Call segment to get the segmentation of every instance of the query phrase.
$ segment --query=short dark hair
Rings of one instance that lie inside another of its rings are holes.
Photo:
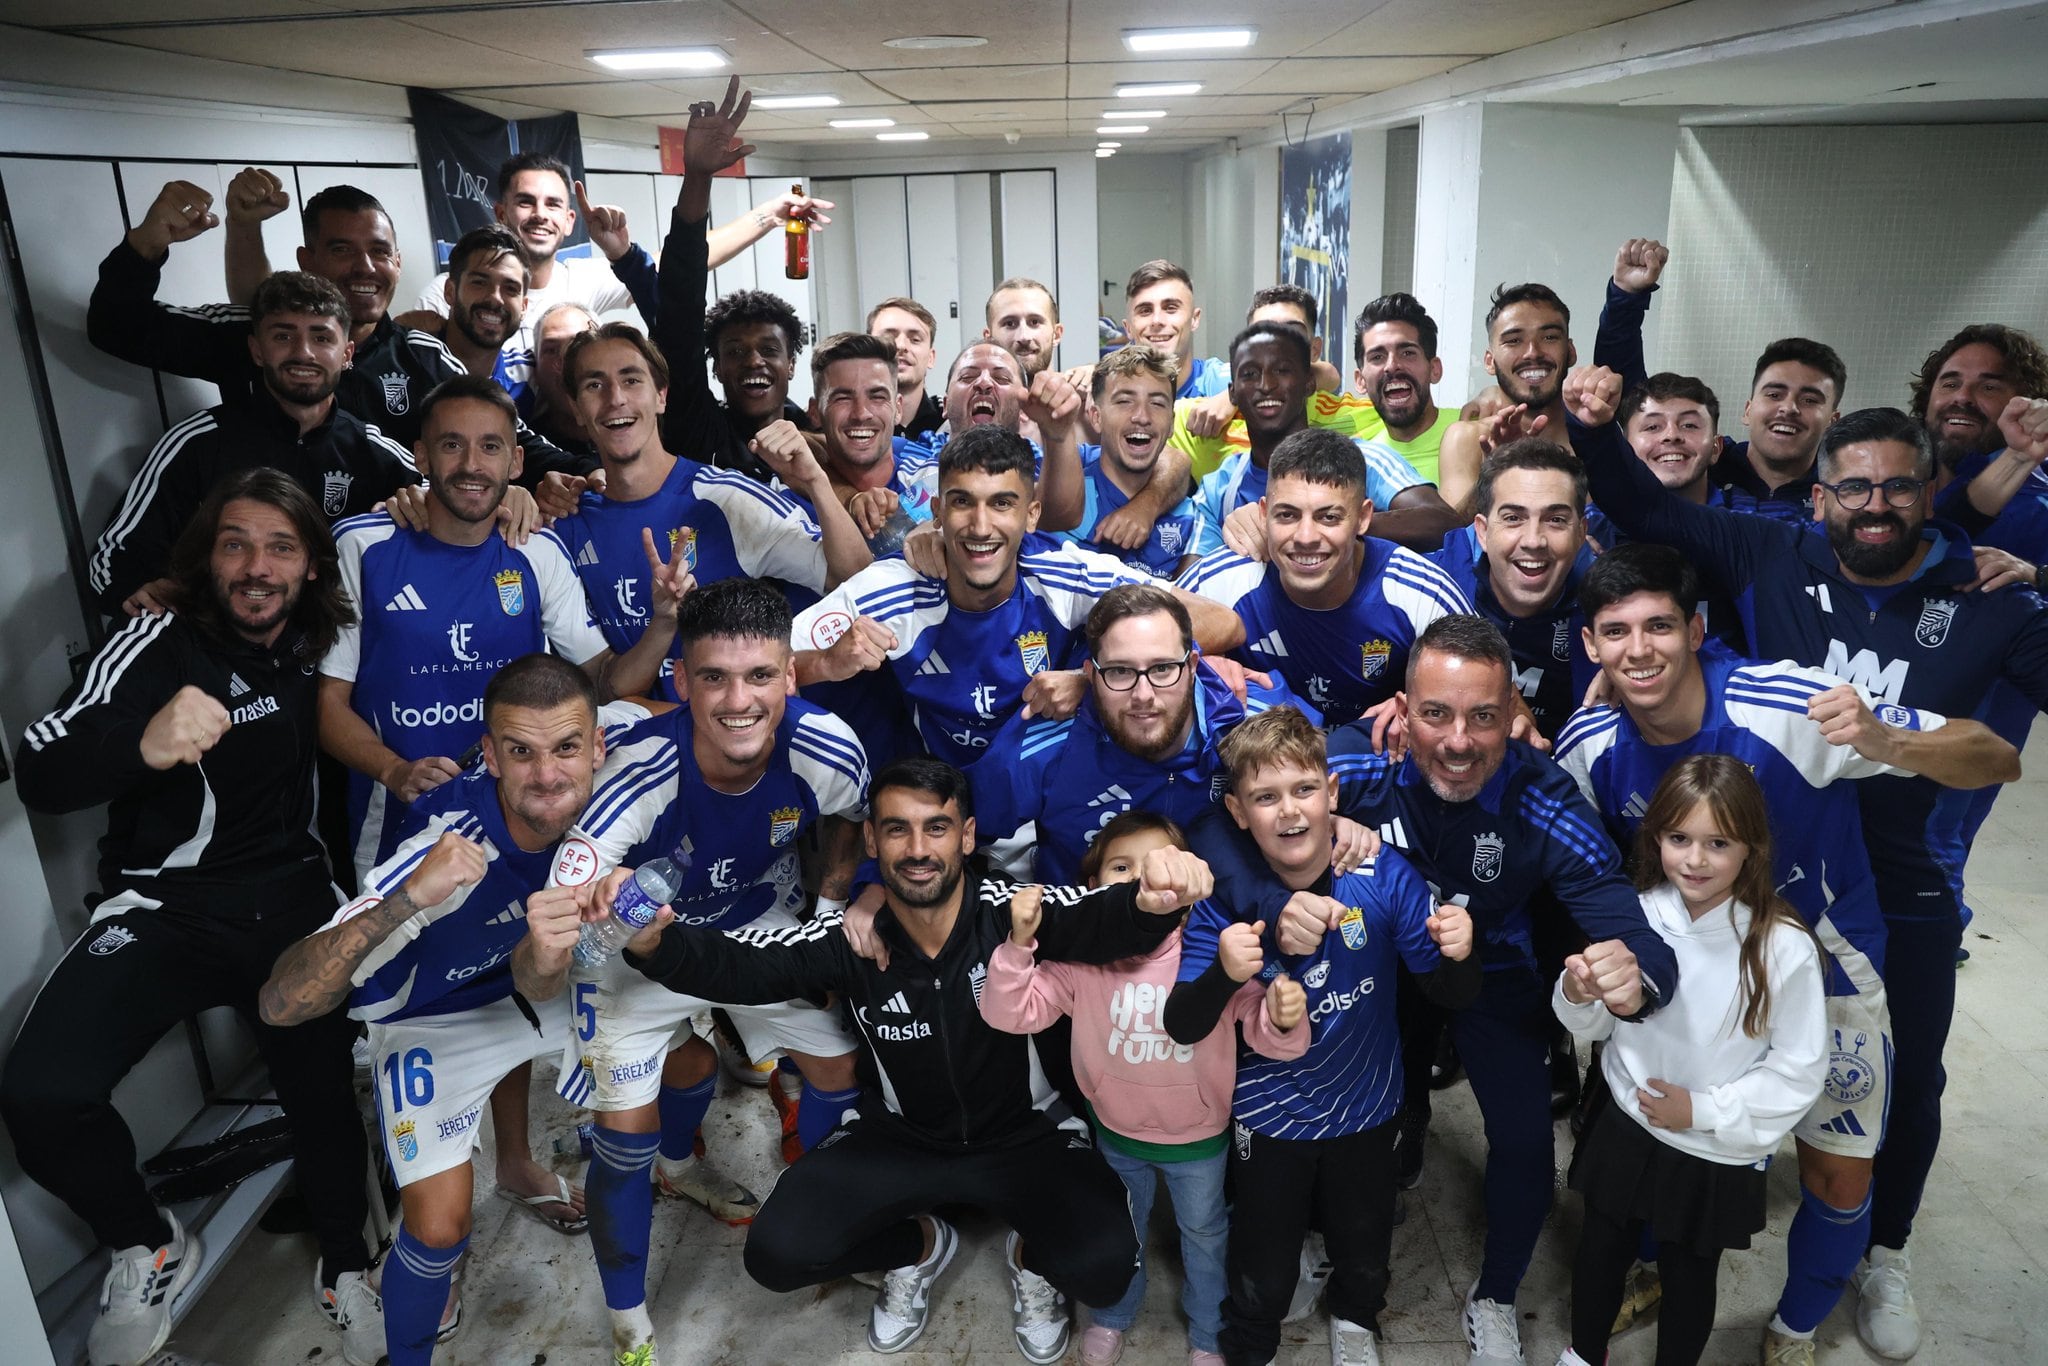
[[[347,300],[338,286],[328,279],[305,271],[278,271],[260,283],[248,307],[252,328],[268,318],[284,314],[299,314],[327,318],[337,323],[345,340],[349,335],[353,325]]]
[[[1582,578],[1578,595],[1581,618],[1590,627],[1601,612],[1641,592],[1670,598],[1688,620],[1697,613],[1701,592],[1699,574],[1683,553],[1673,547],[1659,543],[1633,542],[1614,547],[1596,558]]]
[[[1176,280],[1186,285],[1192,295],[1193,289],[1191,277],[1183,266],[1159,257],[1138,266],[1128,278],[1125,293],[1127,302],[1139,292],[1163,281]]]
[[[1303,311],[1309,331],[1314,332],[1319,316],[1319,306],[1316,297],[1305,288],[1289,283],[1280,283],[1260,289],[1254,293],[1245,319],[1248,324],[1259,309],[1274,305],[1290,306]]]
[[[1103,825],[1090,842],[1079,866],[1078,875],[1082,884],[1092,886],[1099,875],[1109,845],[1118,840],[1140,833],[1155,832],[1164,837],[1172,847],[1189,850],[1188,841],[1180,826],[1166,816],[1150,811],[1131,809],[1122,812]]]
[[[1999,324],[1975,324],[1964,328],[1929,354],[1911,383],[1912,414],[1924,419],[1933,388],[1942,368],[1956,351],[1973,344],[1987,344],[1999,352],[2011,370],[2016,392],[2023,397],[2035,398],[2048,397],[2048,354],[2034,337],[2018,329]]]
[[[1248,325],[1232,339],[1227,354],[1234,370],[1236,356],[1241,348],[1255,341],[1276,340],[1295,355],[1305,370],[1311,363],[1312,356],[1309,338],[1293,328],[1280,323],[1265,321]]]
[[[946,384],[950,385],[962,360],[971,351],[978,348],[990,348],[999,351],[1007,360],[1021,383],[1024,373],[1023,368],[1015,353],[1001,343],[989,338],[979,338],[967,342],[949,364],[946,374]]]
[[[1588,479],[1582,464],[1574,453],[1562,446],[1539,437],[1523,437],[1499,447],[1483,459],[1474,492],[1474,506],[1477,512],[1490,515],[1494,505],[1494,484],[1500,475],[1510,470],[1548,471],[1566,474],[1572,482],[1574,507],[1583,515],[1588,495]]]
[[[276,467],[259,466],[240,471],[216,483],[173,545],[168,564],[171,606],[207,633],[224,642],[235,638],[233,623],[223,613],[214,590],[212,552],[226,505],[237,500],[257,501],[284,514],[305,549],[311,576],[303,585],[292,619],[305,636],[308,669],[333,646],[342,630],[358,621],[358,613],[343,585],[334,538],[328,522],[312,495],[298,482]]]
[[[1511,651],[1504,636],[1495,623],[1475,614],[1450,614],[1435,619],[1419,634],[1409,653],[1406,675],[1407,686],[1412,690],[1417,665],[1425,652],[1435,652],[1466,661],[1496,664],[1511,682],[1514,675]]]
[[[867,314],[865,324],[867,330],[872,331],[876,317],[885,309],[895,309],[909,313],[922,322],[931,338],[936,339],[936,320],[929,310],[915,299],[904,296],[891,296],[874,305]]]
[[[703,639],[768,639],[787,645],[791,638],[793,614],[785,595],[768,581],[735,576],[699,586],[684,596],[677,610],[677,648],[679,655]]]
[[[1752,391],[1766,369],[1773,365],[1788,361],[1803,364],[1824,374],[1832,381],[1835,389],[1834,400],[1838,407],[1845,391],[1847,376],[1846,365],[1834,349],[1822,343],[1801,337],[1786,337],[1771,342],[1758,357],[1752,376]]]
[[[417,420],[422,434],[427,430],[433,412],[444,403],[460,400],[472,400],[486,403],[495,409],[505,418],[508,431],[514,435],[515,443],[520,419],[516,405],[508,393],[490,376],[464,373],[450,376],[434,387],[416,407]]]
[[[1557,310],[1568,328],[1570,320],[1570,310],[1559,295],[1550,287],[1541,283],[1529,282],[1513,286],[1501,284],[1491,293],[1489,310],[1485,316],[1483,327],[1489,338],[1494,324],[1502,312],[1515,304],[1532,302],[1542,304]]]
[[[496,671],[486,686],[482,702],[485,726],[488,730],[498,709],[506,706],[546,711],[580,698],[594,720],[599,706],[596,686],[584,670],[561,656],[537,651],[514,659]]]
[[[1360,311],[1354,323],[1354,365],[1363,366],[1364,333],[1375,326],[1383,324],[1404,324],[1415,328],[1418,341],[1427,359],[1435,359],[1438,353],[1438,327],[1419,301],[1412,294],[1397,292],[1370,301]]]
[[[509,191],[513,179],[520,174],[531,171],[541,171],[554,174],[562,180],[565,196],[573,192],[573,175],[569,167],[560,159],[548,154],[535,152],[522,152],[513,155],[501,163],[498,169],[496,182],[498,199],[502,200]]]
[[[1718,430],[1721,406],[1715,393],[1700,378],[1669,372],[1660,372],[1648,377],[1625,394],[1616,412],[1615,420],[1625,428],[1649,401],[1684,401],[1698,403],[1707,410],[1711,424]]]
[[[772,324],[782,332],[792,360],[801,353],[803,342],[802,324],[793,307],[779,296],[762,290],[748,289],[733,292],[718,299],[706,312],[704,327],[704,348],[707,355],[716,357],[720,336],[728,327],[755,324]]]
[[[520,243],[509,230],[496,222],[467,231],[459,238],[450,253],[447,264],[450,277],[457,280],[468,269],[471,258],[480,254],[486,257],[481,264],[490,265],[508,256],[519,265],[523,287],[530,279],[530,272],[521,251]]]
[[[1311,483],[1355,492],[1363,499],[1367,494],[1366,468],[1363,454],[1352,439],[1331,429],[1310,425],[1283,438],[1274,449],[1269,462],[1268,489],[1285,477],[1299,478]]]
[[[810,367],[814,393],[821,399],[823,395],[825,374],[831,365],[844,361],[880,361],[888,367],[892,387],[895,381],[896,348],[893,343],[867,332],[840,332],[828,337],[814,349]]]
[[[1179,632],[1184,650],[1191,650],[1195,644],[1191,618],[1184,604],[1162,584],[1120,584],[1103,594],[1085,619],[1084,630],[1091,658],[1099,652],[1101,642],[1109,629],[1123,620],[1164,613],[1173,620]]]
[[[937,461],[937,477],[940,485],[956,474],[971,472],[997,476],[1013,472],[1020,473],[1028,489],[1036,486],[1035,456],[1030,441],[1010,429],[991,424],[973,427],[948,441],[940,448]]]
[[[868,801],[870,812],[877,812],[881,795],[892,788],[923,792],[937,798],[941,803],[954,802],[963,821],[973,817],[972,793],[966,775],[952,764],[927,756],[912,756],[893,761],[874,774],[869,788]]]
[[[307,199],[301,209],[302,236],[306,246],[311,247],[318,242],[320,216],[328,212],[351,214],[368,211],[381,215],[391,225],[390,214],[376,197],[353,185],[339,184],[323,188]]]
[[[995,295],[1006,290],[1022,290],[1027,289],[1039,291],[1046,296],[1051,321],[1056,324],[1060,321],[1057,299],[1050,287],[1032,277],[1012,276],[1004,279],[995,286],[984,306],[985,320],[992,321],[991,308]]]
[[[641,355],[657,388],[665,390],[669,386],[670,372],[664,355],[643,332],[629,322],[615,321],[599,324],[573,337],[563,353],[562,371],[564,386],[573,389],[577,381],[578,361],[587,350],[603,342],[622,341],[634,347]]]
[[[1912,447],[1915,452],[1915,476],[1924,479],[1932,476],[1934,467],[1932,440],[1920,418],[1892,407],[1874,407],[1854,411],[1839,418],[1825,430],[1819,443],[1816,471],[1823,482],[1832,482],[1835,471],[1835,456],[1845,446],[1870,442],[1895,442]]]

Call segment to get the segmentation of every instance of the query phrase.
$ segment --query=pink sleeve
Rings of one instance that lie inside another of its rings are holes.
[[[1029,1034],[1038,1032],[1072,1010],[1073,994],[1065,963],[1036,964],[1031,949],[1025,949],[1006,939],[991,953],[980,1005],[982,1016],[990,1026],[1008,1033]]]
[[[1272,1024],[1266,1008],[1264,986],[1255,980],[1246,983],[1230,998],[1225,1019],[1242,1024],[1245,1043],[1260,1055],[1279,1060],[1291,1060],[1304,1055],[1311,1040],[1311,1031],[1306,1018],[1290,1030],[1281,1031]]]

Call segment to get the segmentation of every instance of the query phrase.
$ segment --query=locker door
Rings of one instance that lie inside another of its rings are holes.
[[[812,249],[813,275],[812,285],[813,303],[821,336],[864,329],[867,310],[883,296],[868,299],[860,293],[856,252],[856,228],[852,214],[852,180],[820,180],[810,188],[817,197],[834,202],[838,207],[832,213],[837,222],[814,235]]]
[[[1054,211],[1055,199],[1055,173],[1048,171],[1007,171],[999,174],[1001,209],[1002,276],[1022,276],[1040,281],[1056,292],[1058,288],[1058,254]],[[1062,300],[1062,319],[1070,329],[1077,322],[1083,324],[1082,345],[1060,348],[1059,365],[1075,364],[1070,355],[1093,360],[1093,345],[1086,344],[1093,329],[1087,325],[1093,299]]]
[[[657,212],[653,177],[644,173],[592,171],[585,175],[585,190],[594,205],[611,205],[624,209],[633,241],[659,260],[667,219],[666,211]],[[645,329],[645,321],[630,306],[623,310],[601,315],[600,321],[623,320]]]
[[[863,176],[853,180],[851,221],[856,227],[857,291],[864,307],[889,295],[910,295],[909,232],[903,176]]]
[[[753,195],[749,182],[743,178],[719,177],[712,180],[710,199],[710,228],[738,220],[751,211]],[[757,288],[756,258],[752,251],[744,251],[713,271],[712,295],[721,296],[740,290]]]
[[[965,337],[980,335],[980,299],[971,303],[962,296],[957,211],[958,177],[947,175],[916,175],[905,178],[908,221],[917,227],[909,239],[911,295],[933,312],[936,321],[934,343],[939,366],[947,366],[958,353]]]
[[[378,198],[391,218],[401,256],[401,275],[394,297],[393,314],[406,312],[439,272],[434,254],[421,175],[417,168],[384,168],[341,165],[300,165],[297,169],[298,191],[293,202],[301,206],[310,196],[333,184],[351,184]]]
[[[778,228],[764,235],[747,254],[752,258],[756,281],[755,287],[779,296],[792,306],[802,326],[801,344],[789,391],[790,400],[800,405],[807,404],[813,391],[808,364],[810,351],[824,333],[817,323],[816,286],[819,263],[816,246],[824,234],[812,234],[811,276],[803,281],[787,278],[786,234]],[[784,177],[753,177],[748,180],[751,196],[750,211],[775,204],[794,181]]]
[[[125,161],[118,163],[129,227],[143,220],[163,185],[180,180],[193,183],[214,197],[212,211],[222,219],[222,225],[194,239],[173,246],[163,268],[158,297],[166,303],[186,307],[223,302],[228,298],[225,280],[225,186],[238,167],[225,171],[216,163],[189,164]],[[220,395],[215,385],[164,373],[160,377],[165,408],[173,424],[192,412],[220,403]],[[272,269],[296,269],[295,257],[289,250],[281,257],[271,257]],[[286,171],[285,184],[289,193],[292,183]]]
[[[957,262],[962,342],[980,337],[985,325],[987,302],[997,280],[994,218],[992,206],[992,177],[988,172],[956,175]],[[950,357],[940,355],[940,364],[950,363]]]

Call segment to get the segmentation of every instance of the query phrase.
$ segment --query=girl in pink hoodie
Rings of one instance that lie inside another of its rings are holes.
[[[1089,1107],[1101,1152],[1129,1189],[1131,1209],[1142,1246],[1158,1177],[1165,1179],[1181,1234],[1185,1277],[1181,1303],[1189,1320],[1190,1366],[1221,1366],[1217,1350],[1228,1218],[1223,1196],[1226,1138],[1237,1068],[1236,1035],[1219,1029],[1196,1045],[1177,1044],[1167,1035],[1161,1016],[1177,975],[1181,944],[1178,930],[1149,955],[1103,966],[1033,961],[1039,891],[1027,887],[1012,902],[1012,936],[992,954],[980,1009],[989,1025],[1013,1033],[1036,1033],[1064,1014],[1072,1017],[1072,1064]],[[1301,1056],[1309,1043],[1302,987],[1283,975],[1268,987],[1249,981],[1232,998],[1225,1019],[1240,1022],[1247,1047],[1283,1061]],[[1133,879],[1146,852],[1162,847],[1188,848],[1179,828],[1162,816],[1131,810],[1106,824],[1091,845],[1080,872],[1091,887]],[[1120,1356],[1123,1337],[1134,1322],[1146,1288],[1142,1263],[1122,1301],[1097,1312],[1082,1339],[1083,1366],[1111,1366]]]

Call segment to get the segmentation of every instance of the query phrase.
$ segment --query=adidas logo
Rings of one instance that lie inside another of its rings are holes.
[[[426,605],[413,586],[408,583],[385,606],[386,611],[425,611]]]
[[[1647,800],[1639,793],[1632,791],[1628,800],[1623,807],[1622,813],[1626,819],[1639,821],[1646,815],[1648,806]]]
[[[900,1014],[911,1014],[912,1012],[903,993],[899,991],[883,1004],[881,1009],[886,1012]]]
[[[237,698],[245,695],[251,691],[250,687],[237,674],[231,673],[229,690],[231,698]]]
[[[1088,805],[1093,808],[1116,802],[1129,803],[1132,799],[1131,794],[1120,786],[1113,785],[1091,800]]]
[[[950,674],[950,670],[940,655],[934,650],[914,672],[915,676],[933,676]]]
[[[505,908],[486,923],[491,926],[496,926],[514,923],[524,919],[523,903],[515,899],[507,904]]]
[[[1250,646],[1249,650],[1278,658],[1287,658],[1289,653],[1277,628]]]
[[[586,543],[574,559],[574,564],[579,567],[599,565],[599,556],[594,541]]]
[[[1399,817],[1395,817],[1390,823],[1383,824],[1380,828],[1381,839],[1384,843],[1398,849],[1406,849],[1410,847],[1403,823]]]
[[[1866,1137],[1866,1131],[1857,1121],[1853,1112],[1845,1110],[1834,1119],[1821,1126],[1824,1130],[1851,1137]]]

